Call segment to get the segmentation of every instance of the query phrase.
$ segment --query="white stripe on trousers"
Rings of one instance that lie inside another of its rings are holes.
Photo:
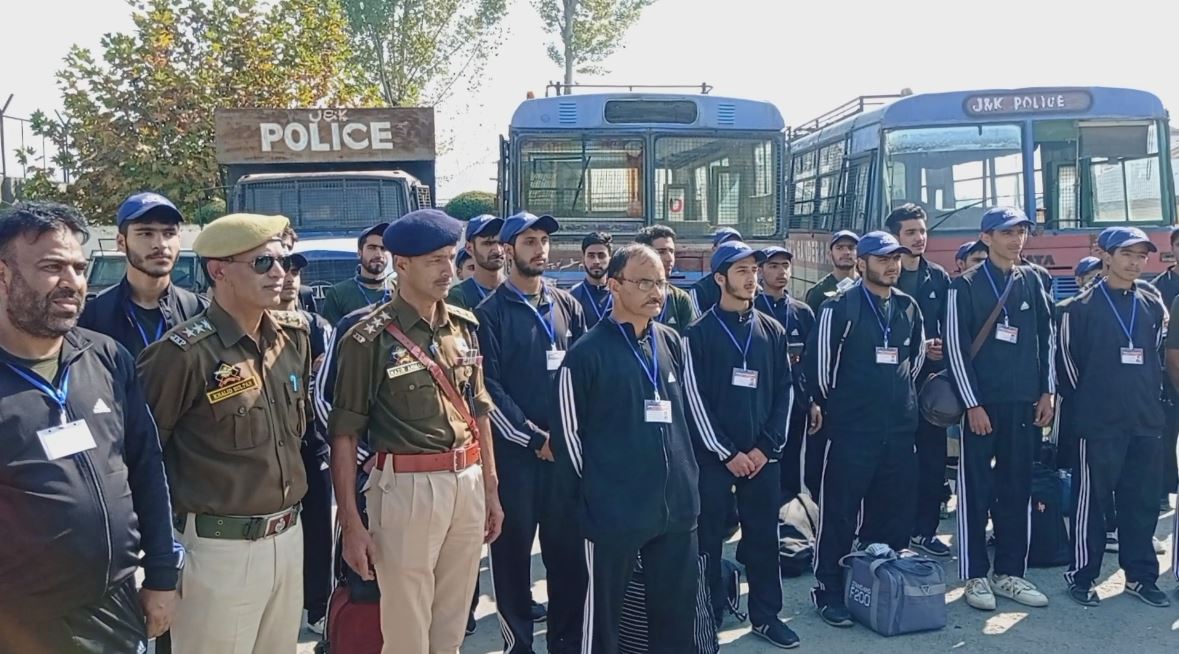
[[[513,649],[516,642],[514,636],[508,623],[501,611],[499,602],[496,601],[496,614],[500,624],[501,634],[505,642],[504,651],[509,652]],[[493,599],[497,600],[498,596],[495,584],[494,565],[494,558],[491,552],[491,547],[488,545],[489,578],[490,576],[492,587],[492,595]]]
[[[970,548],[967,493],[966,486],[966,446],[968,427],[967,420],[964,415],[960,425],[959,461],[957,479],[957,536],[959,548],[959,577],[964,580],[969,579],[969,566]]]
[[[583,625],[582,654],[592,654],[594,625],[593,612],[594,581],[593,544],[588,538],[585,542],[585,556],[587,568],[587,588],[583,614]]]
[[[825,447],[819,494],[819,500],[818,504],[820,509],[814,549],[815,553],[812,563],[812,570],[817,571],[821,549],[820,545],[823,533],[824,522],[822,509],[826,487],[826,473],[831,445],[831,441],[829,438]],[[822,582],[818,582],[819,586],[822,586]],[[825,591],[829,589],[823,588]]]
[[[1076,572],[1089,564],[1088,541],[1088,534],[1091,497],[1090,480],[1090,471],[1087,459],[1086,439],[1079,438],[1079,454],[1080,486],[1074,518],[1074,538],[1075,542],[1072,563],[1064,575],[1067,583],[1073,584]]]

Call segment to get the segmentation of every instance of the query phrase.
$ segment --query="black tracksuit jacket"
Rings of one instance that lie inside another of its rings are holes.
[[[131,304],[131,289],[125,276],[119,284],[106,289],[85,304],[78,326],[105,334],[113,338],[126,348],[134,358],[147,346],[133,317],[133,308]],[[195,294],[171,283],[159,299],[158,304],[165,324],[163,332],[194,317],[207,308],[207,302]],[[148,334],[147,338],[154,340],[154,334]]]

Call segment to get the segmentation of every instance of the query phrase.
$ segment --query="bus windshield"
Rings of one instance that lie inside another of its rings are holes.
[[[889,130],[885,135],[885,186],[889,207],[894,208],[906,203],[921,205],[930,217],[930,225],[943,229],[977,229],[983,212],[990,206],[998,205],[1024,207],[1022,138],[1020,125],[990,124]]]
[[[366,229],[379,219],[391,220],[407,213],[408,194],[405,183],[396,179],[354,179],[327,177],[323,178],[310,177],[242,182],[238,191],[241,210],[253,213],[286,215],[297,230],[350,231]]]
[[[519,148],[519,174],[522,208],[534,214],[577,219],[640,218],[644,217],[643,192],[645,145],[643,138],[588,136],[578,137],[529,137],[521,140]]]

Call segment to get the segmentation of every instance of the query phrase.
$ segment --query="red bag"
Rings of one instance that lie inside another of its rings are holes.
[[[340,583],[334,588],[329,601],[326,628],[326,639],[321,650],[324,654],[380,654],[383,642],[380,624],[380,601],[354,601],[349,583]]]

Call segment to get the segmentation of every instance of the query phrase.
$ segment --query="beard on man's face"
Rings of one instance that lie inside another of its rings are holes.
[[[545,269],[543,265],[539,266],[534,266],[527,260],[523,260],[518,257],[513,257],[513,267],[526,277],[537,277],[543,275]]]
[[[127,262],[129,266],[139,271],[152,278],[161,278],[169,276],[176,263],[176,258],[157,257],[151,254],[141,254],[128,249],[126,253]]]
[[[79,290],[60,286],[55,288],[46,295],[40,295],[15,268],[10,268],[11,276],[8,301],[5,310],[13,325],[31,335],[42,338],[54,338],[62,336],[74,328],[77,324],[85,298]]]

